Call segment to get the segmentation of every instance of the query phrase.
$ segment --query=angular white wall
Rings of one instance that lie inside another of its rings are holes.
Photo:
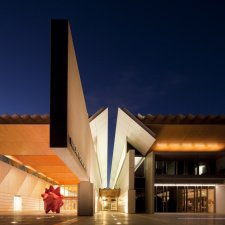
[[[126,155],[126,157],[116,183],[115,188],[120,188],[120,195],[118,199],[118,211],[120,212],[131,213],[135,213],[135,209],[136,193],[134,187],[134,160],[135,152],[134,150],[130,150]]]
[[[65,63],[61,57],[58,57],[61,63],[59,67],[63,72],[59,74],[55,73],[51,77],[60,76],[68,78],[63,80],[63,82],[67,81],[66,86],[64,82],[60,87],[60,80],[56,79],[57,83],[64,94],[66,93],[65,101],[67,101],[67,108],[62,108],[67,115],[65,127],[67,127],[67,144],[66,146],[63,140],[63,144],[58,146],[54,146],[54,150],[55,152],[71,170],[77,177],[81,183],[81,187],[85,182],[95,184],[92,188],[96,197],[93,201],[89,198],[83,199],[82,195],[78,195],[78,215],[89,215],[90,213],[89,208],[85,213],[85,207],[82,206],[81,202],[86,201],[85,204],[92,204],[92,207],[97,209],[98,202],[94,200],[98,198],[98,189],[103,186],[103,181],[101,172],[107,174],[107,170],[101,170],[99,168],[97,157],[92,136],[83,90],[76,58],[70,27],[68,21],[57,21],[57,20],[52,22],[56,30],[52,34],[55,39],[54,40],[61,45],[62,49],[66,50],[68,58]],[[53,42],[54,49],[60,56],[61,52],[60,49]],[[68,34],[62,37],[60,29],[61,29]],[[51,101],[57,105],[51,109],[55,110],[56,106],[60,108],[56,101]],[[59,87],[54,84],[52,90]],[[53,111],[53,115],[58,115],[57,112]],[[60,124],[60,120],[56,120],[55,122]],[[54,54],[53,54],[51,59],[55,59]],[[67,62],[67,69],[65,69],[65,65]],[[107,164],[105,160],[106,165],[105,168],[107,169]],[[63,38],[67,38],[66,42]],[[65,104],[61,104],[65,107]],[[82,188],[80,193],[82,194]],[[56,37],[58,36],[62,39]],[[57,66],[57,62],[55,66]]]
[[[45,190],[46,187],[49,187],[49,183],[34,176],[18,169],[4,162],[0,161],[0,166],[1,170],[0,175],[0,211],[14,211],[14,196],[20,196],[22,199],[22,211],[34,211],[39,210],[44,211],[43,201],[41,195]]]

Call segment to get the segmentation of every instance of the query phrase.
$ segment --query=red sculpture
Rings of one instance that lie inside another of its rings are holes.
[[[51,210],[53,212],[60,213],[60,208],[63,204],[63,202],[62,200],[64,196],[60,194],[60,187],[57,187],[55,190],[54,188],[51,184],[48,190],[46,187],[45,192],[41,195],[43,199],[44,203],[45,214],[46,213],[47,213]]]

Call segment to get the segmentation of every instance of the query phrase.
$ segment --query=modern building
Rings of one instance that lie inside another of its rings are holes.
[[[50,184],[61,186],[61,192],[65,196],[63,210],[71,210],[75,212],[79,215],[90,215],[99,210],[99,188],[103,188],[107,187],[107,154],[108,132],[108,108],[101,109],[90,117],[88,115],[77,64],[71,33],[68,21],[64,20],[53,20],[51,26],[51,94],[50,117],[47,115],[11,115],[13,116],[5,115],[0,116],[0,200],[0,211],[29,210],[43,210],[43,202],[41,195]]]
[[[63,210],[69,210],[80,215],[91,215],[100,210],[110,210],[128,213],[145,212],[149,213],[160,212],[192,212],[225,213],[225,116],[181,115],[134,116],[128,110],[119,108],[118,112],[113,155],[110,182],[110,189],[107,190],[108,108],[102,108],[89,118],[87,110],[75,54],[70,28],[67,20],[53,20],[51,26],[51,80],[50,115],[0,115],[0,211],[43,211],[43,202],[41,195],[49,185],[61,186],[61,193],[65,196]]]
[[[212,213],[225,213],[225,116],[181,115],[174,116],[170,115],[165,116],[161,115],[154,116],[150,114],[145,116],[139,115],[135,118],[128,110],[119,108],[118,113],[114,146],[110,184],[110,188],[120,188],[120,195],[118,199],[118,207],[119,211],[128,213],[143,212],[153,213],[156,212],[186,212],[199,213],[203,212]]]

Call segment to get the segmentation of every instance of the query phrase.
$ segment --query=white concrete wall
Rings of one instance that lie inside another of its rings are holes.
[[[101,210],[99,195],[99,188],[103,187],[102,186],[102,181],[100,173],[100,171],[97,158],[97,154],[95,152],[91,153],[93,154],[93,159],[92,159],[94,163],[93,164],[92,169],[93,167],[92,172],[93,173],[92,176],[94,192],[94,212],[97,212]]]
[[[43,201],[41,195],[50,184],[32,175],[18,169],[4,162],[0,161],[0,169],[1,167],[0,174],[0,211],[13,211],[14,207],[14,196],[16,195],[22,197],[22,211],[33,211],[39,210],[44,211],[44,206]]]
[[[120,212],[131,213],[135,213],[136,191],[135,193],[134,184],[134,160],[135,152],[134,150],[130,150],[126,155],[124,162],[119,175],[116,183],[115,188],[120,188],[120,195],[118,199],[118,211]]]
[[[148,154],[145,159],[145,194],[146,212],[149,213],[154,213],[154,188],[155,170],[155,161],[154,152],[152,152]]]
[[[102,187],[102,181],[98,164],[97,157],[94,147],[94,143],[92,137],[86,106],[83,90],[78,68],[72,37],[71,32],[69,27],[68,36],[68,134],[71,138],[76,147],[79,152],[80,156],[86,167],[86,172],[88,179],[82,179],[79,175],[84,172],[83,168],[77,166],[77,171],[76,175],[80,178],[80,181],[87,181],[93,183],[92,188],[93,186],[94,195],[92,199],[88,198],[87,197],[86,201],[90,200],[93,205],[94,212],[97,212],[99,208],[98,205],[98,198],[99,188]],[[83,208],[79,212],[79,207],[83,207],[80,203],[83,201],[82,197],[78,195],[79,200],[78,207],[78,215],[87,215],[91,214],[88,208],[86,213]],[[86,202],[85,204],[90,204]],[[107,149],[104,150],[107,151]]]
[[[225,185],[217,185],[215,189],[216,193],[216,213],[221,214],[225,214]]]
[[[94,146],[90,127],[88,117],[84,95],[79,73],[73,42],[71,32],[69,28],[68,35],[68,116],[68,134],[71,138],[73,143],[76,145],[76,149],[78,150],[83,162],[84,162],[88,176],[90,177],[91,169],[91,152],[94,151]]]

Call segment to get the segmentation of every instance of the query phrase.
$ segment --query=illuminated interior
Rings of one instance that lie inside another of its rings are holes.
[[[76,213],[77,212],[78,202],[78,186],[76,185],[60,185],[60,193],[64,196],[63,200],[64,204],[61,209],[67,211],[72,211]]]
[[[99,190],[100,198],[101,210],[104,211],[117,211],[118,209],[118,198],[120,194],[120,189],[101,189]]]
[[[178,212],[199,213],[215,213],[215,185],[187,184],[181,184],[177,185],[173,184],[161,184],[159,185],[155,185],[154,203],[155,207],[155,212]]]

